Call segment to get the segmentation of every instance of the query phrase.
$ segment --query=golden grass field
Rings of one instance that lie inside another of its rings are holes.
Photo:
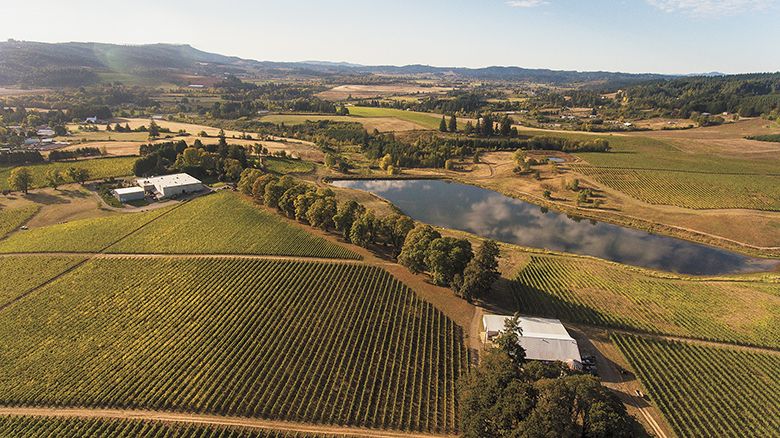
[[[346,100],[351,96],[357,99],[378,98],[397,95],[430,94],[442,94],[453,89],[449,87],[428,86],[426,87],[416,84],[410,84],[377,85],[340,85],[316,95],[322,99],[336,101]]]

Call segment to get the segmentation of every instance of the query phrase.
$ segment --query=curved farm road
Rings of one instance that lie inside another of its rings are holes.
[[[181,413],[173,412],[136,410],[73,408],[21,407],[0,407],[0,416],[22,416],[111,419],[151,421],[207,425],[303,433],[324,434],[349,437],[388,438],[417,438],[448,437],[454,435],[440,435],[395,431],[389,431],[352,427],[333,426],[239,417],[226,417],[214,415]]]

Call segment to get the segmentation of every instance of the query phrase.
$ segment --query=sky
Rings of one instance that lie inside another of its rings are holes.
[[[374,0],[137,0],[129,1],[44,0],[14,1],[2,6],[0,38],[48,42],[89,41],[125,44],[168,43],[189,44],[202,50],[251,59],[275,61],[342,61],[368,65],[395,65],[422,64],[440,66],[477,67],[504,65],[562,70],[644,72],[684,74],[717,71],[727,73],[780,71],[780,0]]]

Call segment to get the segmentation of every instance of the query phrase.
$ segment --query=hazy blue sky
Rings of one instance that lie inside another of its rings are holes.
[[[679,73],[712,71],[737,72],[780,70],[780,0],[395,0],[391,1],[365,0],[254,0],[135,0],[131,1],[57,0],[15,0],[2,6],[1,38],[54,42],[69,41],[92,41],[135,44],[160,42],[187,43],[204,50],[261,60],[297,61],[304,60],[346,61],[365,64],[426,64],[442,66],[467,66],[508,65],[560,69]]]

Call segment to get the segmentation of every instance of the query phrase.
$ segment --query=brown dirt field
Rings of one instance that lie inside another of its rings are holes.
[[[332,101],[345,100],[351,95],[354,98],[363,98],[382,97],[401,94],[403,95],[414,94],[437,94],[447,92],[453,88],[447,87],[424,87],[414,84],[398,84],[396,85],[344,85],[338,86],[326,91],[318,93],[317,96],[323,99]]]
[[[261,120],[277,123],[283,122],[288,123],[302,123],[308,120],[313,121],[326,120],[361,123],[365,129],[372,133],[375,129],[381,132],[391,132],[421,130],[428,128],[410,121],[402,120],[392,117],[364,117],[346,116],[324,115],[286,114],[281,115],[274,115],[264,116]]]
[[[12,96],[31,95],[35,94],[46,93],[50,91],[46,89],[22,89],[8,88],[0,87],[0,96]]]
[[[761,154],[775,159],[780,151],[780,143],[765,142],[745,139],[746,136],[757,135],[775,134],[780,133],[780,125],[760,118],[743,119],[734,123],[728,123],[718,126],[672,131],[649,131],[632,133],[632,135],[648,137],[667,141],[682,151],[692,153],[711,153],[726,156],[749,158],[760,158]]]
[[[4,207],[20,207],[28,205],[40,205],[40,211],[28,221],[27,226],[31,228],[36,228],[74,220],[107,216],[114,213],[100,208],[101,204],[97,196],[76,184],[69,184],[60,187],[56,190],[49,188],[33,190],[26,195],[15,195],[11,197],[0,197],[0,204]]]
[[[108,156],[117,156],[138,155],[140,146],[145,142],[123,141],[106,141],[104,142],[98,141],[96,142],[91,142],[75,144],[59,149],[62,150],[72,150],[84,147],[94,147],[101,148],[105,147]]]

